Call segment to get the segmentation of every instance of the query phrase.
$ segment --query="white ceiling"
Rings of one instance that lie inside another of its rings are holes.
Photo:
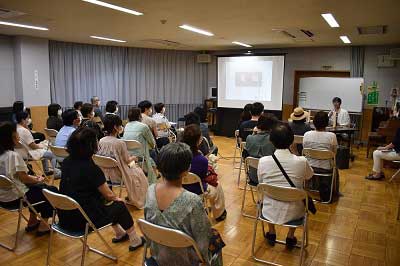
[[[0,0],[0,7],[23,12],[27,14],[6,21],[29,24],[47,27],[49,31],[37,31],[0,25],[0,34],[36,36],[55,40],[85,43],[129,46],[138,47],[201,50],[243,49],[230,43],[235,40],[251,44],[255,48],[310,46],[333,46],[344,45],[339,38],[340,35],[348,35],[353,45],[400,44],[400,0],[256,0],[103,0],[110,3],[143,12],[144,16],[135,16],[84,2],[80,0]],[[383,35],[359,36],[356,26],[374,26],[376,25],[388,25],[387,33]],[[186,31],[177,27],[182,24],[188,24],[213,32],[215,36],[209,37]],[[320,13],[333,13],[341,28],[331,28],[322,18]],[[120,44],[89,38],[90,35],[94,35],[126,40],[127,43]],[[297,36],[300,41],[296,41],[272,29],[284,29]],[[304,37],[300,29],[308,30],[314,33],[313,41]],[[170,47],[164,44],[158,44],[159,40],[167,40],[181,44]],[[160,21],[165,19],[167,23],[163,24]]]

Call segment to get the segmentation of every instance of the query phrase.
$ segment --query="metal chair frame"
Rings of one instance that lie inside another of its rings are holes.
[[[48,252],[46,260],[46,265],[49,266],[50,262],[52,242],[54,231],[64,236],[75,239],[79,239],[83,245],[81,264],[81,266],[84,266],[86,252],[87,250],[91,251],[116,262],[119,261],[114,251],[100,233],[99,231],[111,225],[109,224],[100,228],[96,227],[81,207],[80,204],[73,199],[67,196],[44,189],[43,193],[53,207],[54,209],[52,222],[50,226],[50,234],[48,242]],[[79,210],[82,215],[86,220],[85,231],[83,235],[73,235],[69,234],[64,231],[59,229],[58,224],[55,223],[55,218],[57,211],[57,209],[70,211],[73,210]],[[107,248],[111,254],[111,255],[97,249],[90,247],[87,243],[88,235],[92,232],[88,229],[91,228],[101,240],[102,242]]]
[[[396,177],[400,176],[400,167],[392,176],[389,181],[389,183],[393,181]],[[394,160],[396,161],[391,161],[395,163],[400,163],[400,161],[398,160]]]
[[[252,196],[253,201],[256,205],[256,200],[254,196],[254,192],[255,186],[250,185],[250,177],[249,172],[251,167],[252,168],[258,169],[259,159],[260,158],[248,157],[245,160],[245,161],[246,182],[243,191],[242,203],[241,208],[241,214],[245,217],[251,218],[255,219],[256,217],[249,214],[244,211],[245,200],[247,191],[247,186],[251,187],[249,188],[250,192]]]
[[[303,262],[304,254],[304,250],[308,243],[308,196],[306,191],[297,188],[287,187],[282,187],[270,185],[264,183],[260,183],[257,187],[257,192],[259,200],[257,204],[257,216],[255,220],[254,227],[252,243],[252,255],[253,259],[259,262],[276,266],[281,266],[273,262],[260,259],[256,256],[255,245],[257,230],[257,226],[259,221],[261,221],[263,233],[263,236],[265,236],[265,231],[264,222],[276,225],[281,225],[281,226],[294,228],[303,227],[303,231],[302,238],[301,242],[296,245],[297,248],[301,248],[300,259],[299,265],[301,266]],[[302,224],[296,225],[292,225],[288,223],[284,224],[276,224],[266,219],[262,215],[262,203],[265,196],[267,196],[276,200],[288,202],[292,202],[305,200],[304,218]],[[286,242],[282,240],[276,240],[277,243],[282,244],[286,244]]]
[[[334,186],[337,177],[336,174],[337,173],[336,166],[336,158],[335,153],[329,150],[320,150],[316,149],[304,148],[303,151],[303,155],[307,158],[311,158],[321,160],[330,160],[332,164],[332,174],[330,174],[314,173],[314,176],[325,177],[332,177],[331,182],[331,188],[329,201],[323,201],[319,199],[315,199],[320,202],[324,204],[328,204],[332,202]],[[315,192],[320,192],[315,190],[310,190],[310,191]]]
[[[13,180],[3,175],[0,175],[0,187],[4,187],[8,188],[12,187],[16,189],[17,191],[21,196],[20,200],[19,201],[19,207],[15,209],[12,209],[4,208],[0,206],[0,208],[9,212],[18,212],[18,218],[15,236],[14,242],[13,242],[12,246],[7,245],[3,243],[0,243],[0,246],[10,251],[14,251],[18,247],[19,233],[20,228],[21,224],[21,219],[22,217],[25,221],[29,221],[28,220],[25,216],[22,211],[27,208],[34,212],[37,217],[43,222],[45,222],[44,220],[39,213],[35,210],[34,206],[44,203],[44,201],[42,201],[32,204],[28,201],[24,194],[18,187]],[[26,204],[26,206],[23,205]]]

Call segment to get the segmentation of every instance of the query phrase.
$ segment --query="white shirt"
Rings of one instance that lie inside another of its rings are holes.
[[[11,179],[15,182],[17,187],[21,190],[21,192],[25,194],[29,189],[15,176],[17,172],[28,172],[27,167],[23,159],[17,152],[11,151],[7,151],[0,156],[0,174],[6,176]],[[0,189],[0,202],[9,202],[18,199],[24,195],[19,194],[16,188],[12,187],[14,188]]]
[[[342,108],[340,108],[338,112],[334,110],[330,112],[333,114],[330,117],[330,124],[333,125],[334,123],[335,118],[337,115],[337,126],[350,126],[350,117],[348,111]]]
[[[303,148],[307,148],[324,150],[328,150],[332,151],[336,153],[338,142],[337,144],[337,139],[335,134],[331,132],[315,131],[309,131],[304,134],[303,141]],[[320,160],[308,158],[309,164],[313,167],[325,169],[329,170],[333,167],[331,164],[330,160]]]
[[[17,132],[20,138],[20,140],[27,149],[20,148],[15,150],[24,158],[28,158],[28,150],[30,150],[32,149],[28,146],[35,141],[34,140],[34,139],[31,132],[26,128],[18,124],[17,127]]]
[[[171,128],[171,125],[167,118],[161,113],[155,113],[152,118],[156,122],[157,128],[158,137],[167,137],[169,136],[169,132],[168,129]],[[163,130],[160,129],[161,125],[165,125]]]
[[[273,222],[279,224],[287,223],[287,222],[298,219],[304,216],[304,204],[302,201],[296,202],[286,202],[278,201],[264,196],[262,213],[264,217]],[[304,180],[310,179],[313,175],[313,170],[309,165],[305,157],[293,155],[288,149],[284,150],[280,149],[275,151],[275,155],[288,175],[289,177],[296,187],[302,189]],[[260,159],[258,167],[258,178],[260,183],[264,183],[276,186],[287,187],[291,187],[277,165],[272,156],[265,156]]]

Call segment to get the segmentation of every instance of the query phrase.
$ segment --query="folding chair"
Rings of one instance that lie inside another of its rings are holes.
[[[145,163],[145,158],[143,146],[139,141],[135,140],[124,140],[125,143],[127,147],[128,151],[132,151],[139,150],[139,154],[138,157],[141,161],[140,165],[141,165],[142,170],[144,171]]]
[[[200,196],[202,199],[204,207],[207,211],[208,213],[207,198],[207,191],[204,191],[204,190],[201,179],[199,176],[193,173],[189,172],[188,175],[184,176],[182,180],[182,185],[186,185],[197,184],[200,186],[202,194]]]
[[[62,162],[65,158],[69,156],[69,153],[68,153],[66,148],[64,147],[55,146],[49,145],[49,148],[52,153],[56,156],[56,160],[59,166],[61,166]],[[52,184],[54,184],[54,177],[52,180]]]
[[[242,203],[241,210],[241,214],[246,217],[251,218],[256,218],[256,217],[249,214],[244,211],[245,200],[247,191],[247,186],[251,187],[250,188],[250,193],[251,193],[254,204],[256,204],[256,201],[254,197],[254,193],[253,189],[256,189],[258,183],[254,183],[250,178],[250,169],[252,168],[257,170],[258,169],[259,159],[257,158],[251,157],[246,157],[245,161],[246,182],[243,191]]]
[[[301,144],[302,146],[303,142],[303,139],[304,137],[300,135],[294,135],[294,140],[290,148],[293,154],[299,155],[297,156],[301,155],[301,153],[298,149],[298,145]]]
[[[202,136],[202,141],[205,142],[208,148],[209,152],[207,155],[205,155],[203,156],[207,157],[215,151],[215,146],[211,147],[209,142],[206,137]]]
[[[114,261],[117,262],[118,259],[110,245],[105,240],[102,236],[99,231],[100,230],[107,227],[111,225],[111,224],[106,225],[100,228],[96,228],[96,227],[81,207],[80,204],[73,199],[67,196],[44,189],[43,194],[54,208],[52,222],[50,226],[50,234],[48,242],[48,252],[46,260],[46,265],[49,266],[50,265],[50,261],[53,235],[55,231],[64,236],[75,239],[80,239],[83,245],[81,264],[83,266],[85,261],[85,257],[87,249],[91,251]],[[61,227],[60,224],[55,222],[55,217],[57,213],[57,210],[62,210],[69,211],[78,210],[85,219],[86,223],[85,230],[83,231],[72,231]],[[111,255],[105,253],[101,251],[91,247],[87,244],[87,240],[88,236],[93,230],[96,233],[107,248],[111,254]]]
[[[400,176],[400,167],[392,176],[390,180],[388,181],[391,182],[397,177]],[[396,160],[397,161],[391,161],[394,163],[400,163],[400,161]]]
[[[120,170],[121,174],[122,175],[122,171],[121,170],[118,162],[114,159],[110,157],[94,154],[92,158],[95,164],[101,168],[103,169],[112,168],[117,168]],[[122,194],[124,176],[123,178],[123,176],[121,176],[121,180],[119,184],[117,183],[113,183],[111,179],[112,178],[107,177],[112,187],[120,187],[119,196],[120,198]]]
[[[283,224],[278,224],[282,226],[294,228],[303,227],[303,231],[302,238],[301,242],[296,245],[296,247],[301,248],[300,259],[299,265],[302,265],[304,254],[304,249],[308,244],[308,195],[304,190],[296,188],[275,186],[263,183],[260,183],[257,187],[257,192],[259,200],[257,204],[257,216],[255,220],[252,243],[252,256],[254,260],[264,263],[277,266],[280,265],[273,262],[260,259],[256,256],[255,245],[257,230],[257,225],[260,220],[262,224],[263,236],[265,236],[264,222],[277,225],[271,222],[262,215],[262,203],[265,196],[277,200],[290,203],[291,202],[301,201],[305,200],[304,209],[304,215],[302,218]],[[286,244],[286,242],[281,240],[276,240],[277,243],[282,244]]]
[[[236,161],[237,157],[236,156],[237,150],[240,150],[240,146],[241,140],[239,136],[239,130],[235,130],[234,137],[235,135],[235,146],[233,160],[233,164],[236,169]],[[241,158],[241,153],[240,156]]]
[[[18,219],[14,242],[11,247],[1,242],[0,245],[10,251],[14,251],[18,245],[19,235],[19,231],[21,223],[21,219],[22,217],[25,221],[29,221],[22,212],[24,208],[28,208],[35,213],[35,214],[41,221],[45,222],[38,212],[33,207],[45,202],[42,201],[32,204],[27,200],[24,194],[15,183],[13,180],[3,175],[0,175],[0,188],[5,190],[9,190],[14,189],[21,195],[18,206],[7,208],[0,206],[0,208],[9,212],[18,212]]]
[[[318,200],[322,203],[327,204],[331,202],[333,197],[334,184],[335,184],[337,170],[336,169],[336,158],[335,153],[329,150],[320,150],[316,149],[304,148],[303,150],[303,154],[306,158],[310,158],[320,160],[330,160],[332,167],[332,173],[314,173],[314,176],[323,177],[331,177],[331,183],[330,196],[329,201],[325,202],[327,201]],[[310,190],[314,192],[320,192],[315,190]]]
[[[58,133],[58,131],[53,129],[44,128],[45,133],[49,142],[49,143],[53,145],[55,141],[56,137]]]
[[[209,262],[206,262],[201,253],[198,246],[194,239],[185,233],[178,230],[156,225],[142,219],[138,219],[138,224],[140,229],[147,240],[144,247],[143,262],[143,266],[150,266],[155,264],[149,263],[149,258],[147,256],[150,244],[150,240],[151,241],[160,245],[172,248],[187,248],[192,247],[195,251],[197,255],[200,262],[199,265],[210,265]]]

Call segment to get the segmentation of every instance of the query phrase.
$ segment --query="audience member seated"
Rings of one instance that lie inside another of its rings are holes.
[[[241,114],[240,113],[239,121],[237,127],[237,129],[239,129],[241,124],[246,121],[252,120],[251,119],[252,115],[251,116],[251,111],[253,104],[251,103],[245,105],[243,110]]]
[[[126,144],[123,140],[116,138],[123,132],[122,121],[118,115],[112,114],[104,115],[104,129],[106,136],[101,139],[99,143],[99,150],[97,154],[113,158],[118,162],[119,167],[115,168],[108,168],[102,169],[107,177],[114,183],[120,182],[122,177],[128,193],[127,203],[133,205],[139,209],[144,208],[145,199],[148,186],[148,181],[141,168],[137,167],[135,163],[138,157],[129,155]]]
[[[170,142],[169,137],[169,132],[172,128],[171,123],[170,123],[165,115],[165,105],[162,103],[158,103],[154,105],[154,107],[155,113],[152,118],[156,122],[157,134],[158,138],[156,139],[157,145],[157,146],[160,150],[162,147]]]
[[[21,112],[27,112],[30,116],[30,112],[29,109],[26,108],[23,101],[17,101],[13,103],[13,110],[12,121],[16,124],[18,123],[16,117],[17,114]],[[44,134],[40,132],[38,132],[32,131],[33,126],[31,122],[28,127],[28,128],[31,132],[32,135],[36,142],[37,143],[44,141],[46,138]]]
[[[119,109],[118,108],[118,102],[114,100],[113,100],[106,102],[106,111],[105,115],[112,114],[118,114]]]
[[[76,110],[81,120],[83,119],[82,112],[81,114],[81,109],[83,105],[83,102],[81,101],[76,101],[74,104],[74,106],[75,112]]]
[[[400,160],[400,128],[398,128],[396,132],[396,134],[392,142],[389,144],[383,147],[378,147],[378,149],[374,151],[373,156],[373,173],[367,176],[366,178],[372,180],[378,180],[383,179],[385,178],[382,169],[382,160],[386,160],[391,161]]]
[[[208,262],[207,265],[222,265],[222,255],[220,250],[216,253],[211,251],[209,248],[215,246],[212,240],[215,238],[217,231],[213,229],[204,209],[202,201],[198,196],[182,188],[182,178],[188,174],[188,170],[192,161],[192,153],[189,147],[183,143],[171,143],[162,148],[159,155],[158,168],[163,177],[163,181],[150,186],[147,195],[145,209],[145,219],[154,224],[182,231],[192,237],[196,243],[204,259]],[[155,259],[158,265],[180,266],[199,265],[199,260],[193,248],[178,249],[170,248],[151,242],[150,245],[152,257]],[[214,254],[218,254],[218,260],[210,262]]]
[[[15,150],[25,159],[29,158],[30,155],[34,160],[38,160],[43,159],[42,162],[45,173],[48,176],[54,173],[56,177],[60,176],[60,170],[55,168],[56,164],[56,158],[51,152],[47,150],[47,146],[46,143],[42,143],[36,144],[33,136],[28,128],[28,127],[31,122],[28,112],[21,112],[16,115],[17,123],[17,130],[20,140],[22,144],[25,148],[19,148]],[[54,171],[50,171],[48,167],[48,161],[46,160],[50,160]]]
[[[19,137],[16,129],[16,125],[9,122],[0,123],[0,174],[6,176],[11,179],[26,197],[28,201],[32,204],[43,201],[43,203],[35,206],[35,210],[40,214],[43,220],[47,222],[48,218],[52,217],[53,209],[42,193],[42,189],[48,189],[55,192],[58,192],[57,188],[51,186],[47,186],[44,182],[44,177],[29,175],[27,166],[22,158],[18,153],[14,151],[15,146],[19,144]],[[23,195],[19,194],[17,190],[13,188],[14,189],[0,189],[0,206],[7,208],[19,208],[20,199]],[[43,235],[49,232],[48,226],[45,222],[38,220],[34,212],[31,209],[27,227],[25,229],[26,232],[31,232],[37,230],[36,234],[39,236]]]
[[[253,129],[257,126],[258,120],[258,119],[264,111],[264,106],[262,103],[256,102],[252,104],[251,113],[252,116],[250,120],[242,122],[239,128],[239,135],[242,140],[242,141],[246,141],[248,135],[254,134],[253,133]]]
[[[289,126],[285,124],[279,124],[273,128],[270,135],[270,139],[276,149],[274,154],[291,180],[297,188],[302,189],[304,181],[310,179],[313,175],[313,170],[309,165],[306,158],[292,154],[289,149],[294,139],[294,135]],[[302,201],[296,202],[282,202],[271,198],[265,197],[263,201],[262,215],[273,223],[282,224],[299,219],[304,216],[304,204]],[[265,183],[271,185],[285,187],[291,187],[271,155],[261,158],[259,162],[258,175],[259,183]],[[289,228],[286,240],[286,244],[289,249],[294,247],[298,241],[294,235],[296,228]],[[269,224],[269,231],[265,236],[269,244],[273,246],[276,240],[276,232],[273,224]]]
[[[93,119],[95,116],[94,108],[92,104],[88,103],[84,103],[86,104],[83,104],[81,111],[83,118],[81,122],[81,127],[86,127],[94,129],[99,141],[103,136],[104,138],[104,134],[98,123],[94,122]]]
[[[128,140],[135,140],[141,143],[144,151],[137,150],[133,151],[128,151],[132,154],[136,156],[142,156],[144,153],[144,158],[145,162],[144,169],[147,173],[148,180],[149,184],[155,183],[157,178],[156,173],[156,166],[154,160],[150,156],[150,150],[155,148],[156,143],[152,133],[147,125],[141,122],[142,118],[141,109],[137,108],[131,108],[128,113],[128,117],[129,121],[126,125],[124,130],[123,139]]]
[[[270,132],[272,128],[278,121],[275,115],[270,113],[266,113],[261,115],[258,120],[257,127],[257,133],[253,135],[249,135],[246,140],[246,144],[244,148],[242,156],[245,158],[249,156],[259,158],[272,155],[274,153],[275,149],[274,145],[270,141]],[[251,168],[250,167],[249,176],[253,184],[257,184],[258,182],[257,173],[257,169]]]
[[[93,96],[91,99],[91,104],[93,105],[95,114],[95,117],[99,117],[102,121],[103,117],[102,112],[100,108],[101,102],[98,96]]]
[[[155,138],[156,140],[158,137],[157,132],[157,128],[156,121],[151,117],[153,112],[152,107],[152,103],[149,101],[146,100],[139,102],[138,107],[139,109],[140,107],[142,120],[141,122],[145,124],[149,127]]]
[[[92,129],[88,128],[80,128],[72,133],[67,145],[68,157],[64,159],[62,166],[62,176],[60,184],[60,192],[72,198],[77,201],[97,228],[100,228],[111,223],[116,235],[111,241],[114,243],[125,241],[129,239],[130,243],[129,250],[131,251],[135,250],[144,244],[145,240],[136,234],[133,220],[123,200],[119,198],[113,193],[108,186],[103,171],[92,161],[92,156],[96,153],[98,148],[96,132]],[[74,231],[81,231],[85,229],[86,221],[78,211],[58,211],[60,225],[64,228]]]
[[[184,116],[185,120],[185,127],[191,125],[198,125],[200,128],[200,120],[199,116],[195,113],[194,112],[190,112]],[[202,153],[204,155],[208,155],[210,152],[210,148],[206,142],[202,139],[200,145],[199,149]],[[184,131],[180,131],[182,132],[179,132],[177,137],[179,142],[180,141],[181,141],[183,137]]]
[[[338,143],[335,134],[331,132],[326,132],[326,128],[329,123],[329,119],[327,113],[320,111],[314,117],[313,122],[316,129],[315,131],[309,131],[304,134],[303,143],[303,147],[312,149],[321,150],[328,150],[334,152],[336,155],[337,147]],[[332,173],[332,166],[329,160],[320,160],[316,159],[308,158],[309,163],[313,168],[315,173]],[[319,182],[319,188],[321,200],[325,201],[329,200],[330,193],[331,187],[331,178],[327,177],[318,176]],[[336,176],[336,183],[334,189],[334,196],[337,196],[339,189],[339,176],[337,171]]]
[[[225,202],[224,195],[222,187],[218,182],[210,184],[207,183],[208,167],[208,161],[206,157],[199,151],[199,144],[201,143],[202,139],[200,128],[197,124],[192,124],[185,127],[182,142],[188,144],[192,152],[193,156],[190,168],[190,172],[194,173],[200,177],[204,191],[209,191],[207,196],[211,203],[212,212],[217,221],[223,221],[226,217]],[[192,184],[182,186],[187,190],[198,195],[202,195],[201,187],[197,184]]]
[[[61,128],[56,137],[54,145],[60,147],[66,147],[67,143],[68,140],[70,136],[79,126],[81,122],[79,115],[77,111],[72,109],[67,109],[69,110],[64,111],[62,115],[63,122],[64,126]]]
[[[290,120],[289,125],[293,131],[294,135],[304,136],[305,133],[312,130],[307,120],[309,119],[309,113],[305,111],[304,111],[302,107],[297,107],[290,116]]]
[[[49,116],[46,123],[46,127],[49,129],[53,129],[58,131],[62,128],[63,124],[63,122],[61,118],[62,112],[61,106],[58,104],[50,104],[48,107],[48,116]]]
[[[217,155],[218,153],[218,148],[213,142],[209,134],[209,130],[207,120],[207,113],[205,109],[200,107],[196,107],[194,110],[194,114],[195,113],[199,116],[200,122],[200,128],[202,135],[202,136],[206,138],[210,147],[210,152],[213,154]]]

